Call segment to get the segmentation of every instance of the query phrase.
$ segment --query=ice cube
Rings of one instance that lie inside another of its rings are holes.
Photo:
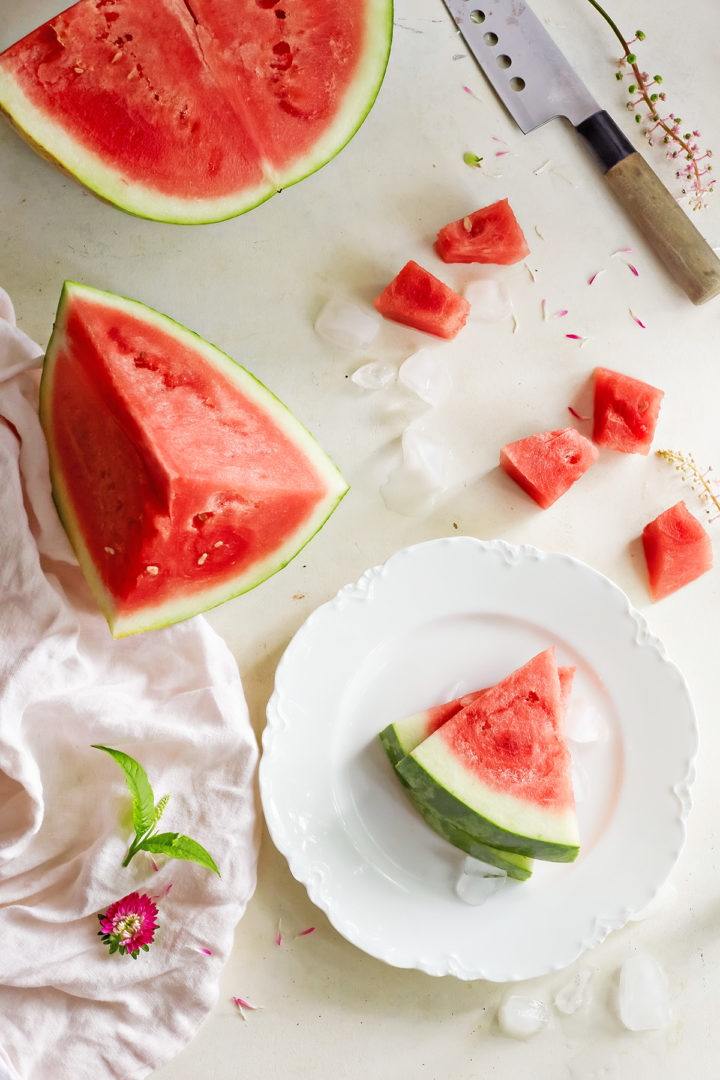
[[[441,358],[436,355],[436,350],[426,348],[418,351],[404,361],[399,368],[398,377],[400,382],[429,405],[438,405],[447,400],[452,388],[452,380],[446,365]]]
[[[578,743],[587,743],[599,741],[606,739],[608,735],[608,728],[606,719],[598,707],[581,698],[573,698],[569,704],[564,727],[564,734],[568,740]]]
[[[455,890],[457,896],[467,904],[478,906],[482,904],[506,882],[507,874],[505,870],[486,863],[472,857],[467,857],[463,864],[461,872],[457,880]]]
[[[499,1025],[504,1034],[516,1038],[527,1038],[539,1032],[548,1022],[550,1018],[549,1008],[544,1001],[529,996],[519,995],[510,995],[504,1000],[499,1009],[498,1018]]]
[[[620,970],[618,1001],[618,1007],[620,1018],[625,1027],[634,1031],[657,1030],[665,1028],[670,1023],[671,1015],[668,982],[665,972],[656,960],[648,954],[637,953],[624,962]]]
[[[592,969],[587,969],[576,972],[570,980],[557,993],[554,1000],[554,1004],[559,1011],[567,1015],[577,1012],[588,1000],[588,987],[592,974]]]
[[[402,435],[402,463],[390,473],[387,481],[380,489],[387,508],[407,516],[420,516],[431,509],[437,496],[444,489],[448,458],[448,450],[418,428],[407,427]]]
[[[378,332],[381,320],[378,315],[351,302],[335,296],[326,302],[315,321],[315,331],[322,338],[332,344],[347,349],[364,349],[374,340]]]
[[[363,365],[352,374],[351,379],[357,385],[366,390],[377,390],[385,387],[396,379],[396,370],[393,364],[383,361],[373,361]]]
[[[471,305],[470,319],[491,322],[497,322],[509,317],[512,313],[512,303],[509,295],[505,287],[495,280],[484,278],[479,278],[468,283],[464,290],[464,295]]]

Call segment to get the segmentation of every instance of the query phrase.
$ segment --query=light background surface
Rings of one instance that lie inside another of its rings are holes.
[[[660,459],[604,454],[586,477],[549,511],[539,511],[497,468],[498,448],[514,438],[572,422],[567,405],[581,403],[594,365],[607,364],[666,390],[655,446],[680,448],[719,470],[717,341],[720,299],[695,309],[671,281],[611,197],[584,147],[561,120],[523,137],[504,112],[453,30],[440,0],[397,0],[393,51],[381,95],[363,127],[338,158],[312,177],[236,220],[200,227],[178,227],[134,219],[102,203],[40,159],[6,125],[0,129],[0,280],[14,299],[20,326],[43,345],[47,342],[63,278],[71,278],[140,299],[189,326],[247,366],[296,412],[340,466],[352,490],[327,525],[294,562],[254,592],[208,615],[237,657],[256,732],[262,733],[276,666],[291,637],[314,608],[408,543],[460,533],[571,553],[610,577],[625,590],[687,677],[698,714],[701,741],[687,843],[672,878],[673,892],[654,917],[626,926],[568,970],[509,987],[387,967],[348,944],[313,905],[267,837],[263,839],[257,892],[237,930],[235,951],[222,976],[217,1007],[187,1049],[155,1075],[161,1080],[291,1077],[386,1080],[532,1076],[536,1080],[714,1075],[719,1044],[715,1017],[720,978],[717,797],[720,606],[720,569],[657,605],[650,603],[638,537],[644,524],[682,496],[700,514],[696,499]],[[450,347],[388,324],[367,354],[345,353],[318,340],[312,325],[326,298],[338,293],[368,303],[410,257],[459,288],[477,269],[443,266],[430,247],[438,226],[507,195],[533,248],[526,265],[492,271],[510,289],[518,325],[472,323]],[[670,107],[712,147],[720,147],[716,92],[720,9],[710,0],[692,0],[682,9],[641,0],[628,12],[613,10],[627,34],[643,27],[642,66],[663,75]],[[585,1],[536,0],[536,9],[596,95],[674,189],[673,171],[658,148],[647,149],[624,105],[625,91],[614,78],[615,40]],[[452,487],[427,516],[406,518],[387,509],[378,490],[398,459],[401,430],[421,414],[428,431],[445,439],[453,454]],[[456,387],[446,405],[422,414],[393,388],[367,394],[348,378],[365,359],[400,360],[426,344],[442,350]],[[674,1017],[666,1031],[636,1035],[621,1028],[615,1006],[618,968],[627,956],[641,949],[658,958],[669,975]],[[592,967],[591,1003],[574,1017],[555,1012],[548,1028],[526,1044],[506,1039],[497,1027],[497,1007],[510,990],[550,1000],[575,971]],[[61,9],[56,0],[2,0],[0,48]],[[692,218],[712,246],[720,245],[720,194]],[[262,1006],[243,1021],[230,1000],[234,994]],[[637,279],[613,252],[630,246]],[[471,169],[462,162],[466,150],[484,157],[483,169]],[[541,298],[551,312],[568,308],[566,318],[542,320]],[[563,336],[570,331],[588,339],[583,347]],[[709,526],[717,552],[720,522]],[[286,938],[274,945],[279,918]],[[311,925],[315,933],[291,939]]]

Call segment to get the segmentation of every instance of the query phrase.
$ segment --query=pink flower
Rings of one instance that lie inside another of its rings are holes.
[[[128,895],[112,904],[104,915],[98,915],[101,928],[97,935],[109,946],[110,955],[117,951],[122,955],[127,953],[136,959],[141,949],[147,951],[156,931],[158,908],[148,895],[135,892]]]

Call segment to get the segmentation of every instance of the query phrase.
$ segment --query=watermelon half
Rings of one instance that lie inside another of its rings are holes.
[[[197,335],[139,302],[66,281],[45,359],[40,391],[40,415],[47,440],[54,500],[82,569],[115,637],[179,621],[250,589],[284,566],[325,522],[347,488],[334,464],[287,408],[245,369]]]
[[[392,31],[392,0],[140,0],[81,0],[0,54],[0,109],[34,147],[108,202],[139,216],[177,223],[202,223],[236,216],[318,169],[343,147],[364,120],[380,88],[388,58]]]
[[[572,782],[570,755],[561,733],[566,707],[552,648],[548,648],[450,718],[397,765],[397,771],[413,791],[418,800],[481,843],[526,856],[561,862],[574,861],[580,848]]]

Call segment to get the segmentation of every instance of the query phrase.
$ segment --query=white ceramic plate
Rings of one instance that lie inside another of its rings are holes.
[[[683,845],[697,741],[694,710],[684,678],[619,587],[573,557],[456,536],[404,549],[314,612],[293,639],[279,664],[264,737],[259,782],[270,835],[311,897],[348,941],[390,964],[469,979],[517,980],[559,969],[602,940],[652,899],[673,867]],[[585,703],[605,729],[604,737],[572,746],[582,853],[574,865],[537,863],[528,882],[508,881],[480,907],[459,900],[454,888],[466,857],[431,831],[410,806],[375,735],[390,721],[496,681],[549,645],[555,645],[558,663],[577,666],[572,699]]]

